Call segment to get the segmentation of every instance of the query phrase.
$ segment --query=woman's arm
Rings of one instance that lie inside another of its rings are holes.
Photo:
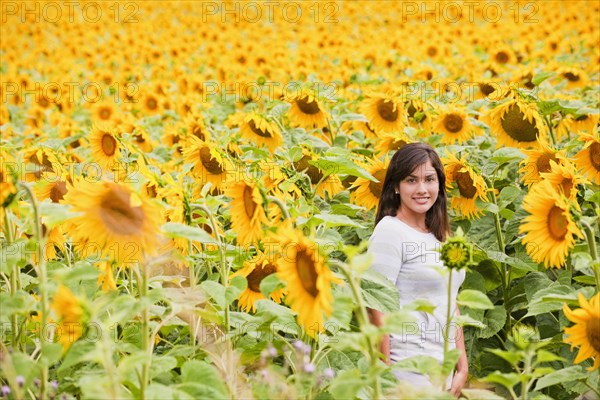
[[[388,365],[390,365],[390,340],[389,335],[384,335],[381,342],[380,347],[380,351],[384,356],[384,362]],[[383,323],[383,318],[384,314],[378,310],[367,308],[368,313],[370,322],[374,325],[380,327]]]
[[[459,349],[460,353],[459,359],[456,366],[456,371],[452,380],[451,393],[458,398],[467,381],[468,375],[468,363],[465,346],[463,330],[462,327],[457,327],[455,336],[456,342],[455,344],[457,349]],[[456,314],[456,315],[460,315],[458,308]]]

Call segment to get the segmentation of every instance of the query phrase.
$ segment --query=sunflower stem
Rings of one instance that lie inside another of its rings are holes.
[[[359,284],[353,274],[344,263],[336,262],[335,263],[346,277],[350,286],[357,305],[357,319],[359,323],[361,331],[363,331],[369,322],[365,303],[360,293]],[[368,333],[365,337],[367,344],[371,366],[372,368],[376,366],[378,358],[374,350],[374,345]],[[376,400],[380,398],[381,394],[380,382],[378,374],[375,374],[374,381],[374,393],[373,398]]]
[[[448,351],[449,341],[448,332],[449,334],[451,308],[451,304],[452,282],[452,274],[453,270],[451,268],[449,271],[448,283],[447,296],[447,304],[446,317],[445,326],[443,327],[444,351],[444,359],[446,359]]]
[[[217,245],[219,250],[220,274],[221,274],[221,283],[226,289],[228,285],[228,281],[229,269],[225,259],[225,257],[222,240],[220,235],[217,229],[217,224],[213,214],[209,208],[201,204],[197,203],[191,203],[190,206],[192,210],[196,208],[204,212],[209,218],[213,232],[217,241]],[[226,334],[229,333],[230,324],[229,317],[229,305],[226,305],[225,310],[224,308],[225,330]]]
[[[281,200],[276,197],[272,196],[267,196],[268,201],[270,201],[276,204],[281,210],[283,214],[287,220],[291,220],[290,214],[285,205]]]
[[[13,244],[14,238],[12,230],[8,216],[7,208],[3,207],[4,221],[4,229],[6,241],[6,246],[9,247]],[[12,273],[10,275],[10,287],[11,295],[14,296],[19,288],[19,279],[20,271],[18,267],[18,263],[15,262],[12,269]],[[17,348],[19,342],[18,327],[18,317],[15,313],[11,317],[12,345],[13,349]]]
[[[38,276],[39,282],[41,309],[40,311],[41,315],[40,343],[41,351],[41,371],[40,398],[44,399],[47,395],[47,386],[49,366],[44,358],[47,354],[47,346],[46,339],[42,334],[45,330],[47,325],[48,309],[47,276],[45,256],[43,250],[45,247],[45,239],[43,236],[42,226],[37,202],[31,188],[26,184],[19,182],[19,186],[23,188],[32,206],[34,214],[34,225],[35,231],[34,235],[37,248],[38,265],[34,267]]]
[[[600,292],[600,261],[598,258],[595,241],[595,236],[592,228],[588,222],[582,220],[581,221],[588,245],[591,257],[593,261],[592,264],[592,269],[593,269],[596,281],[596,292]]]
[[[147,386],[151,359],[152,359],[151,354],[148,354],[149,344],[148,330],[149,324],[149,309],[145,304],[142,309],[141,334],[142,332],[142,350],[146,356],[143,361],[141,378],[140,393],[140,398],[145,399],[146,398],[145,394]],[[145,303],[148,292],[148,273],[146,265],[140,265],[139,285],[138,288],[141,302]]]
[[[327,117],[328,131],[331,142],[331,146],[333,146],[334,140],[333,132],[331,124],[331,119]]]
[[[553,128],[548,115],[546,115],[545,114],[544,119],[549,129],[550,136],[553,144],[555,147],[557,143],[553,130]]]

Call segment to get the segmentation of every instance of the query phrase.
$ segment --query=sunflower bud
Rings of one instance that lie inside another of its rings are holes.
[[[470,265],[474,264],[473,259],[473,245],[468,242],[461,229],[459,228],[456,235],[448,239],[443,245],[440,251],[442,260],[445,266],[451,269],[459,269],[467,267]]]

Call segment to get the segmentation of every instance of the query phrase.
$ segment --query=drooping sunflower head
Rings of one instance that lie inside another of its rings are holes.
[[[377,133],[387,133],[402,132],[407,122],[406,110],[400,98],[391,93],[384,93],[374,92],[367,95],[359,107],[360,111],[368,120],[370,127]]]
[[[449,190],[450,204],[451,209],[455,210],[458,214],[470,219],[478,217],[483,212],[477,208],[476,203],[477,198],[487,203],[487,186],[484,179],[469,165],[464,157],[459,160],[454,154],[450,154],[442,160],[444,164],[447,178],[446,185]]]
[[[559,140],[572,134],[577,135],[584,133],[593,134],[596,130],[599,123],[600,115],[596,114],[584,114],[578,115],[568,114],[560,121],[557,127],[556,132],[557,139]]]
[[[57,154],[49,148],[45,147],[34,147],[25,151],[23,155],[24,162],[33,164],[33,168],[28,168],[25,173],[25,181],[38,181],[42,177],[44,173],[50,173],[55,174],[59,173],[58,169],[60,169],[61,164]]]
[[[244,180],[239,181],[228,185],[224,194],[232,199],[231,204],[231,222],[233,230],[238,234],[237,241],[239,245],[256,244],[263,235],[263,226],[267,224],[267,220],[263,206],[263,199],[257,184],[253,182],[248,182]]]
[[[288,112],[288,116],[293,124],[308,129],[320,129],[328,125],[329,114],[322,102],[314,91],[303,88],[299,90],[287,95],[285,99],[291,106]]]
[[[211,137],[210,132],[207,127],[205,123],[204,118],[201,114],[197,113],[198,114],[192,113],[186,117],[183,123],[183,128],[186,132],[187,136],[193,136],[201,140],[206,142],[210,141]]]
[[[567,160],[564,160],[560,163],[550,161],[550,172],[543,172],[540,174],[542,178],[549,181],[556,190],[572,201],[577,208],[579,205],[576,201],[577,194],[579,185],[584,185],[590,183],[582,175],[578,173],[574,165]]]
[[[302,157],[297,161],[293,163],[295,170],[306,174],[310,180],[311,186],[316,188],[316,193],[321,196],[325,196],[325,193],[332,195],[337,193],[343,190],[343,186],[337,174],[333,173],[329,174],[326,177],[324,172],[316,166],[310,163],[309,161],[314,161],[319,160],[319,155],[315,154],[309,149],[304,147]]]
[[[600,140],[597,134],[581,134],[579,139],[584,142],[583,148],[576,154],[575,159],[578,169],[582,170],[585,175],[596,184],[600,185]]]
[[[194,175],[201,181],[197,184],[201,187],[210,182],[217,191],[222,192],[225,186],[235,175],[235,170],[232,162],[213,145],[208,142],[202,141],[192,136],[189,146],[183,151],[183,155],[185,162],[193,164],[192,170]]]
[[[54,296],[51,307],[58,316],[62,334],[58,338],[59,344],[60,342],[65,350],[69,348],[74,342],[80,338],[83,332],[84,318],[84,310],[80,301],[68,288],[61,284]]]
[[[277,248],[280,255],[278,259],[278,275],[286,285],[287,294],[286,301],[290,308],[298,314],[298,322],[310,336],[316,337],[318,333],[324,331],[323,320],[324,313],[327,317],[331,314],[333,297],[331,291],[331,283],[341,283],[333,274],[326,264],[326,259],[320,252],[317,244],[305,237],[302,233],[286,227],[281,227],[273,237],[277,244]]]
[[[518,99],[512,99],[491,110],[489,116],[491,132],[496,136],[499,145],[521,148],[525,148],[535,146],[538,139],[542,140],[546,140],[548,129],[539,112],[535,104],[528,104]]]
[[[275,122],[269,120],[259,113],[254,112],[247,115],[244,119],[240,127],[241,136],[260,146],[266,146],[273,153],[281,144],[283,140],[280,129]]]
[[[587,369],[593,371],[600,368],[600,293],[597,293],[588,301],[580,291],[578,297],[580,309],[571,310],[566,304],[562,307],[565,316],[576,325],[563,329],[568,336],[563,339],[565,343],[571,344],[571,351],[575,346],[579,347],[579,351],[575,360],[577,364],[589,358],[593,358],[593,365]]]
[[[389,160],[386,156],[386,159],[382,161],[380,159],[376,158],[371,159],[366,169],[378,182],[371,181],[361,177],[357,177],[354,181],[351,188],[351,200],[353,203],[364,207],[368,210],[375,209],[379,203],[387,170],[389,164]]]
[[[460,143],[465,143],[473,134],[473,128],[467,117],[467,114],[465,110],[455,106],[439,110],[439,112],[434,123],[434,130],[439,133],[443,134],[441,142],[445,144]]]
[[[74,242],[85,244],[93,244],[95,249],[103,256],[116,261],[128,264],[133,264],[141,261],[146,256],[154,253],[160,241],[159,228],[162,221],[160,208],[125,185],[103,181],[88,181],[82,180],[69,187],[63,201],[72,207],[73,211],[81,214],[71,219],[70,224],[75,228],[71,231]]]
[[[401,149],[405,145],[414,141],[404,134],[382,134],[375,144],[375,148],[378,155],[388,154],[390,152],[395,151]]]
[[[523,209],[530,214],[519,227],[519,233],[526,233],[522,240],[528,254],[535,262],[542,262],[546,268],[553,267],[560,268],[564,265],[566,257],[575,244],[575,236],[583,237],[575,222],[571,213],[571,205],[568,199],[556,191],[549,181],[543,180],[533,185],[523,202]]]
[[[522,166],[519,171],[522,175],[521,179],[524,184],[528,186],[540,181],[542,178],[540,174],[550,172],[551,168],[551,162],[561,163],[567,160],[563,151],[560,151],[553,148],[544,140],[537,140],[538,147],[530,150],[522,150],[527,156],[527,158],[520,162]]]

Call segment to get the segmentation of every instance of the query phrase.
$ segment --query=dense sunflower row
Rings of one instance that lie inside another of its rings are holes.
[[[600,175],[599,99],[600,59],[600,11],[596,3],[584,14],[579,2],[465,2],[290,2],[288,7],[299,7],[293,17],[279,6],[257,18],[246,2],[179,2],[178,7],[149,2],[120,4],[94,3],[103,17],[93,21],[76,6],[72,19],[53,20],[40,9],[38,16],[13,8],[2,10],[8,22],[2,24],[0,180],[4,245],[37,240],[37,251],[26,252],[22,267],[3,271],[7,293],[37,296],[29,312],[4,318],[12,324],[58,320],[63,331],[90,317],[72,282],[57,287],[42,284],[46,265],[72,268],[85,261],[98,269],[98,293],[134,294],[132,281],[146,289],[148,269],[174,267],[182,288],[217,280],[226,290],[235,287],[240,276],[247,282],[235,297],[242,317],[220,304],[213,286],[202,286],[222,312],[217,319],[227,332],[232,318],[252,318],[265,298],[288,306],[296,315],[298,337],[317,339],[333,332],[328,329],[343,282],[331,260],[349,261],[342,254],[368,238],[389,160],[393,152],[409,142],[429,141],[443,156],[454,226],[471,228],[467,233],[481,239],[482,253],[502,266],[522,247],[529,273],[557,267],[572,273],[586,242],[589,264],[575,268],[579,281],[569,279],[571,306],[577,297],[582,309],[563,308],[563,314],[578,325],[565,329],[567,343],[582,347],[574,363],[593,357],[596,370],[600,359],[598,295],[587,301],[581,292],[598,286],[599,268],[594,243]],[[525,276],[503,274],[501,307],[506,307],[509,325],[520,317],[508,306],[512,280]],[[86,333],[78,327],[56,339],[67,349]],[[486,240],[495,227],[500,256],[493,257]],[[37,284],[21,285],[21,274],[39,277]],[[40,224],[31,209],[32,201],[41,212]],[[145,333],[153,332],[143,314]],[[161,344],[159,329],[152,336]]]

